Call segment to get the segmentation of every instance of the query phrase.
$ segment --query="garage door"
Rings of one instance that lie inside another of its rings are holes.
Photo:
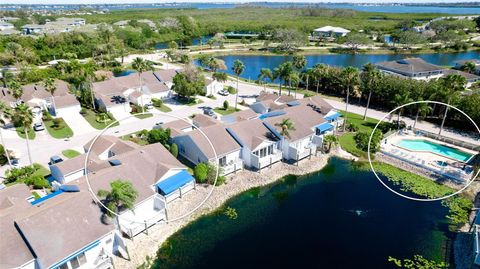
[[[74,133],[74,135],[78,135],[92,132],[96,131],[84,118],[83,116],[79,114],[79,110],[80,110],[78,106],[73,106],[75,107],[69,107],[65,108],[57,109],[59,117],[62,117],[64,120],[70,127]]]

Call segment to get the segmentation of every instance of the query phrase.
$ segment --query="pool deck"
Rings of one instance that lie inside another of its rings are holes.
[[[383,140],[382,139],[381,152],[387,155],[406,162],[421,168],[426,169],[439,175],[447,177],[454,180],[463,185],[467,183],[471,180],[473,173],[468,174],[461,169],[465,163],[455,159],[451,158],[429,151],[413,151],[396,145],[402,140],[423,140],[446,146],[473,155],[471,156],[478,154],[475,151],[449,144],[430,138],[415,135],[410,132],[401,134],[396,133]],[[437,163],[438,161],[448,163],[448,167],[442,167]]]

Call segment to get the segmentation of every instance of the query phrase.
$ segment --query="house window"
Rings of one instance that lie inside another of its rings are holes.
[[[87,261],[85,254],[86,253],[83,253],[78,256],[77,257],[79,264],[82,265],[86,263]]]
[[[273,153],[273,145],[270,145],[268,148],[268,155],[272,155]]]
[[[69,269],[68,264],[69,263],[65,263],[61,265],[60,264],[59,269]]]
[[[79,261],[78,261],[76,257],[72,258],[70,261],[71,267],[72,269],[76,269],[76,268],[80,267]]]
[[[226,156],[223,156],[223,157],[219,159],[219,165],[223,167],[224,166],[226,166],[226,161],[227,163]]]

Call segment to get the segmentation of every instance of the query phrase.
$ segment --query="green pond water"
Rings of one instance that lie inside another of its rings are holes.
[[[394,268],[387,260],[390,255],[399,258],[409,258],[416,254],[420,254],[428,258],[438,260],[450,260],[450,252],[446,245],[452,235],[448,231],[447,223],[445,217],[447,210],[438,202],[415,202],[397,196],[384,188],[370,171],[357,171],[351,162],[332,157],[327,166],[319,172],[297,178],[292,176],[266,187],[256,188],[241,194],[229,200],[224,207],[234,208],[239,216],[235,220],[226,216],[223,209],[213,214],[199,218],[169,238],[159,251],[152,268],[326,268]]]

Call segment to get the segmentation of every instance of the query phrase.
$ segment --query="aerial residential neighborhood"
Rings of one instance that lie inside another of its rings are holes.
[[[0,268],[50,269],[125,268],[390,268],[472,269],[480,267],[480,185],[476,179],[480,171],[480,113],[480,15],[478,3],[296,3],[233,3],[87,3],[28,4],[13,0],[0,6]]]

